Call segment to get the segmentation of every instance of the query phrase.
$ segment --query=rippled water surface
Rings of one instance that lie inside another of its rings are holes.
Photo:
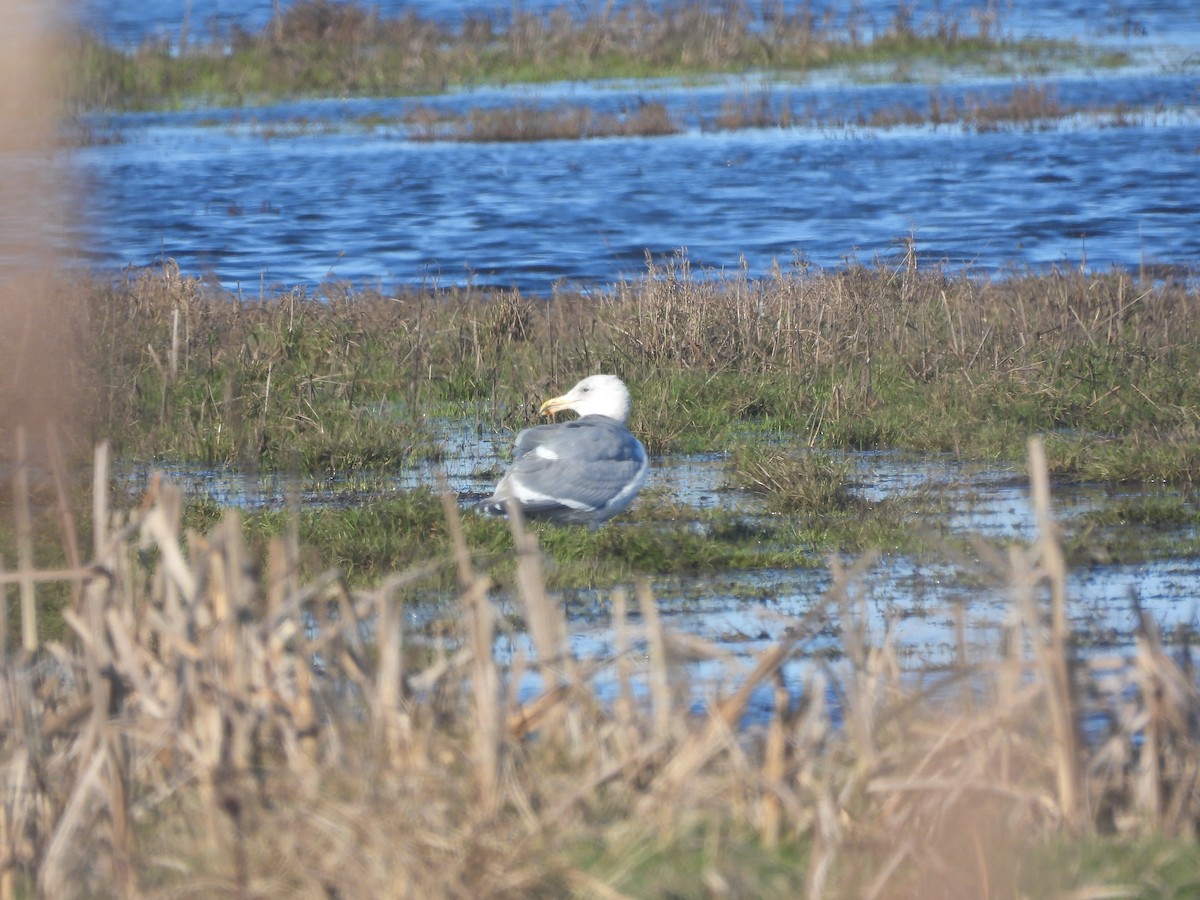
[[[913,69],[817,73],[785,82],[752,75],[688,84],[658,81],[477,89],[437,97],[294,102],[254,108],[88,117],[90,130],[116,140],[70,151],[68,164],[89,187],[81,222],[67,239],[81,263],[104,272],[173,258],[187,271],[254,294],[335,279],[375,287],[473,282],[547,293],[557,284],[589,289],[642,273],[647,252],[659,257],[685,248],[695,266],[758,273],[802,259],[823,266],[898,255],[911,234],[923,259],[995,273],[1015,267],[1061,265],[1194,267],[1200,256],[1200,41],[1184,0],[1145,5],[1105,4],[1044,13],[1032,4],[1006,6],[1008,29],[1113,44],[1131,53],[1129,67],[1058,73],[1036,79],[1065,107],[1123,109],[1119,115],[1085,115],[981,134],[952,125],[880,129],[860,125],[878,111],[1006,97],[1029,78]],[[411,141],[399,120],[417,103],[443,110],[567,102],[619,113],[649,102],[663,102],[687,131],[673,137],[474,144]],[[125,6],[93,0],[82,9],[95,26],[129,41],[182,22],[183,6],[159,3],[130,15]],[[793,109],[800,127],[718,132],[710,127],[723,103],[762,97]],[[197,0],[188,7],[193,24],[210,16],[256,28],[272,7],[268,2],[237,7]],[[472,7],[432,2],[419,11],[452,19]],[[892,5],[866,3],[863,14],[886,24]],[[970,5],[946,9],[969,20]]]

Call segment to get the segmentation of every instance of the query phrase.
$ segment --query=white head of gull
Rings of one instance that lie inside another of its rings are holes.
[[[580,381],[567,393],[544,402],[540,409],[542,415],[572,409],[580,418],[565,423],[542,425],[523,430],[517,437],[511,466],[498,483],[492,495],[476,504],[481,513],[506,516],[510,499],[515,501],[526,517],[547,519],[562,523],[581,523],[595,528],[627,508],[647,478],[649,463],[644,447],[626,428],[631,405],[630,393],[622,381],[614,375],[592,375]]]

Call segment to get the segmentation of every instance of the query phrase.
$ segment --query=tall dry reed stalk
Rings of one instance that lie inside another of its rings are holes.
[[[998,657],[960,660],[951,674],[970,690],[925,692],[903,676],[890,637],[869,630],[861,590],[870,565],[834,566],[830,593],[699,713],[694,711],[681,654],[720,656],[720,651],[666,631],[648,585],[639,585],[637,619],[620,591],[614,595],[614,657],[573,659],[562,607],[543,587],[537,539],[513,516],[520,599],[534,654],[502,667],[494,655],[498,619],[492,585],[477,569],[451,500],[445,505],[456,548],[452,558],[394,575],[372,590],[350,591],[334,570],[302,583],[294,535],[271,542],[266,561],[250,558],[234,512],[206,535],[183,532],[181,492],[159,477],[135,509],[113,508],[107,496],[107,448],[95,453],[93,558],[69,570],[37,571],[26,560],[0,578],[4,585],[67,579],[82,587],[65,615],[71,634],[60,642],[6,645],[0,672],[0,890],[54,896],[171,894],[512,896],[536,892],[620,895],[638,858],[705,821],[808,849],[794,881],[812,896],[1010,896],[1015,860],[1032,839],[1065,829],[1188,832],[1200,813],[1199,699],[1194,674],[1166,651],[1150,619],[1144,615],[1134,658],[1082,661],[1073,656],[1066,585],[1039,445],[1029,453],[1041,536],[1028,548],[980,553],[1013,593],[1011,641]],[[442,651],[422,658],[395,599],[396,589],[447,563],[458,566],[460,604]],[[780,674],[832,621],[842,634],[844,655],[812,666],[798,697]],[[581,871],[579,848],[600,839],[628,848],[629,860]],[[746,727],[747,704],[758,691],[770,695],[765,720]],[[598,702],[594,680],[612,670],[619,686],[613,703]],[[1107,717],[1108,734],[1085,742],[1078,727],[1086,717]],[[533,697],[516,692],[526,672],[539,677]],[[704,877],[714,884],[736,873],[714,870]]]

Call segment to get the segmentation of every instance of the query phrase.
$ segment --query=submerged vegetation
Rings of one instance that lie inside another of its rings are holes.
[[[1113,127],[1141,127],[1164,111],[1140,112],[1121,107],[1076,106],[1059,102],[1053,87],[1031,83],[1012,87],[1006,97],[969,93],[960,99],[945,97],[937,90],[932,91],[925,106],[884,107],[868,112],[821,114],[797,107],[785,92],[765,89],[753,96],[727,96],[716,115],[704,116],[672,110],[660,102],[640,103],[618,113],[602,113],[585,104],[523,104],[495,109],[474,109],[464,112],[440,112],[426,105],[415,105],[396,120],[409,140],[475,142],[560,140],[621,136],[654,137],[681,133],[691,126],[704,131],[729,131],[750,128],[787,128],[794,127],[883,129],[918,125],[951,126],[974,132],[1052,128],[1063,119],[1082,116],[1103,121]],[[261,131],[266,138],[332,127],[328,122],[292,128],[273,124]],[[389,123],[376,117],[359,123],[374,128]]]
[[[442,114],[423,105],[411,109],[403,117],[407,138],[418,141],[448,140],[488,142],[575,139],[621,136],[652,137],[679,133],[681,127],[662,103],[644,103],[631,110],[620,113],[599,113],[587,106],[557,104],[549,107],[526,105],[490,110],[474,109],[462,115]]]
[[[238,104],[288,96],[391,96],[437,92],[454,85],[690,75],[747,71],[801,71],[837,65],[868,65],[918,59],[957,65],[971,63],[1006,72],[1036,73],[1050,66],[1079,61],[1088,52],[1073,43],[1004,39],[994,14],[978,15],[969,26],[946,16],[918,23],[903,3],[890,23],[870,23],[852,13],[845,22],[833,22],[804,7],[793,13],[735,3],[689,3],[659,8],[640,1],[580,16],[565,6],[540,14],[514,11],[504,20],[470,15],[454,28],[410,14],[390,19],[359,5],[306,0],[285,6],[259,34],[234,33],[197,42],[186,30],[176,47],[154,41],[133,49],[112,47],[90,36],[80,36],[72,54],[71,95],[79,109],[131,109],[197,103]],[[1113,64],[1121,61],[1095,57],[1092,64]]]

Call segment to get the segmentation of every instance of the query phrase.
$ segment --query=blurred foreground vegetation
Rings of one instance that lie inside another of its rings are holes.
[[[108,494],[105,453],[97,453],[91,562],[55,571],[20,566],[21,600],[13,637],[0,636],[0,775],[0,894],[6,897],[258,896],[633,897],[724,896],[846,898],[1190,897],[1200,889],[1196,826],[1200,818],[1200,695],[1189,649],[1165,644],[1152,618],[1135,608],[1137,654],[1076,659],[1068,627],[1066,565],[1055,535],[1039,441],[1029,446],[1040,533],[1030,545],[985,554],[980,573],[1010,597],[1004,646],[967,652],[943,672],[907,673],[890,638],[872,629],[864,589],[870,566],[831,564],[831,588],[743,667],[714,645],[668,627],[646,582],[611,592],[605,611],[612,642],[597,657],[575,658],[561,602],[545,590],[538,538],[514,523],[511,538],[518,586],[501,604],[450,499],[442,511],[452,550],[430,550],[422,562],[355,589],[332,568],[304,576],[296,532],[284,532],[256,550],[235,510],[201,531],[182,528],[184,498],[175,486],[158,481],[134,506]],[[444,566],[456,572],[445,619],[432,631],[411,620],[397,592]],[[39,637],[33,581],[69,588],[68,630],[54,642]],[[494,649],[509,641],[514,611],[531,640],[501,663]],[[698,695],[688,662],[729,667]],[[832,634],[838,653],[818,652]]]

